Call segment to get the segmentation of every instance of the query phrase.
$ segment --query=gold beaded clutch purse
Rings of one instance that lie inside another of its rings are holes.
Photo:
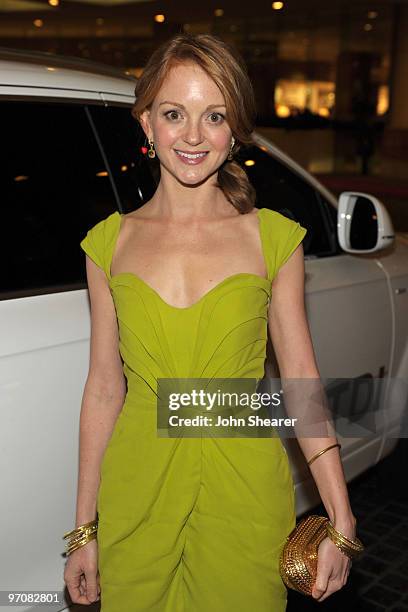
[[[315,515],[310,515],[300,521],[287,537],[286,542],[280,556],[279,567],[281,577],[286,586],[303,594],[311,596],[312,588],[317,576],[317,549],[322,540],[328,535],[326,525],[329,519],[327,517]]]

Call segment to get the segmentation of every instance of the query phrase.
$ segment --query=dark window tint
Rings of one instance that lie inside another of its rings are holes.
[[[131,116],[131,107],[94,107],[91,111],[92,120],[100,137],[108,165],[114,179],[121,205],[122,212],[126,213],[138,208],[152,197],[156,189],[160,175],[159,164],[157,158],[152,162],[141,149],[146,143],[145,135],[139,123]]]
[[[3,231],[0,252],[4,264],[1,279],[0,299],[13,295],[61,290],[85,281],[84,253],[78,244],[89,228],[116,209],[116,203],[108,174],[84,106],[76,104],[24,102],[1,102],[1,159],[0,181]]]
[[[314,188],[303,178],[274,157],[257,146],[240,149],[237,160],[244,168],[257,193],[256,207],[275,210],[298,222],[308,230],[303,242],[305,255],[324,256],[334,253],[334,231],[331,218],[326,209],[326,205],[322,202]]]

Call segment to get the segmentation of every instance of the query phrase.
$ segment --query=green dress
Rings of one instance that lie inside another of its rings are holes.
[[[114,212],[91,228],[80,245],[93,261],[105,271],[117,314],[120,352],[127,384],[127,396],[103,456],[97,502],[98,518],[98,562],[101,590],[101,612],[283,612],[286,608],[287,590],[279,575],[278,561],[285,539],[296,523],[294,488],[288,457],[280,438],[158,437],[156,425],[156,378],[263,378],[266,355],[268,312],[272,281],[278,270],[304,238],[307,230],[278,212],[263,208],[258,211],[259,229],[269,278],[246,272],[228,276],[191,306],[180,308],[169,305],[142,279],[128,271],[111,276],[110,265],[121,223],[121,213]]]

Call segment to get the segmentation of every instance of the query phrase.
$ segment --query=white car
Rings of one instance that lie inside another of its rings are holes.
[[[1,149],[2,259],[0,315],[1,389],[1,522],[0,591],[63,591],[64,549],[63,533],[74,528],[78,464],[79,413],[89,362],[90,315],[84,256],[79,244],[89,228],[113,211],[128,212],[152,197],[157,181],[139,148],[146,142],[140,127],[130,114],[135,84],[133,77],[111,68],[79,60],[0,49]],[[347,393],[354,391],[349,382],[371,377],[388,381],[408,378],[408,241],[396,234],[384,205],[369,194],[346,192],[338,200],[311,175],[258,133],[255,145],[241,153],[248,175],[258,191],[257,208],[272,208],[299,221],[308,231],[304,240],[306,279],[306,307],[319,370],[323,379],[348,379]],[[375,432],[357,437],[338,436],[342,445],[341,454],[348,482],[384,457],[396,446],[402,416],[399,403],[392,398],[394,386],[385,384],[388,410],[378,412]],[[285,440],[292,466],[299,516],[320,501],[305,461],[295,440]],[[267,375],[277,376],[271,345],[269,349]],[[342,398],[343,404],[360,405],[351,394]],[[24,610],[38,609],[27,597]],[[68,605],[66,601],[48,609],[62,610]]]

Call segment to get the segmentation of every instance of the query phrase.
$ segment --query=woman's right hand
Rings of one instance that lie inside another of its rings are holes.
[[[97,561],[98,557],[97,540],[94,539],[74,551],[69,555],[65,566],[64,575],[64,580],[66,584],[73,603],[89,605],[100,599],[100,588]]]

